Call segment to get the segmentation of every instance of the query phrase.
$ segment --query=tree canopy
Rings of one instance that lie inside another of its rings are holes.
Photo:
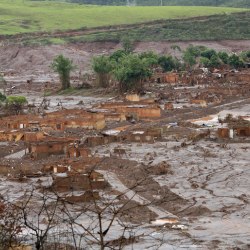
[[[232,67],[237,68],[244,66],[244,62],[248,62],[250,59],[250,51],[245,51],[238,55],[233,54],[231,55],[223,51],[218,52],[213,49],[208,48],[204,46],[196,46],[190,45],[183,51],[177,46],[172,46],[171,48],[180,52],[182,52],[182,58],[179,59],[170,55],[162,55],[160,56],[151,51],[142,52],[137,54],[130,51],[125,51],[124,49],[120,49],[114,52],[109,56],[99,56],[94,58],[92,66],[97,75],[102,87],[108,87],[110,77],[116,79],[120,85],[120,91],[127,91],[133,89],[141,89],[143,81],[147,78],[151,76],[153,72],[161,67],[163,72],[166,72],[183,69],[190,70],[195,66],[199,67],[200,66],[211,68],[219,67],[222,65],[228,65]]]
[[[9,109],[9,112],[16,114],[20,114],[22,111],[25,104],[29,102],[27,101],[26,97],[22,96],[8,96],[6,99],[6,107],[8,111]]]
[[[145,78],[150,77],[152,74],[151,70],[149,69],[148,65],[145,60],[139,59],[141,58],[137,55],[133,54],[130,54],[125,57],[122,58],[116,66],[114,70],[114,74],[115,78],[119,81],[120,85],[120,90],[125,92],[131,89],[138,89],[139,86]]]
[[[102,87],[106,87],[108,86],[109,78],[110,78],[109,75],[114,68],[114,65],[115,61],[113,60],[108,56],[107,56],[101,55],[103,56],[95,57],[93,58],[92,65],[93,70],[97,73],[98,77],[98,85]]]

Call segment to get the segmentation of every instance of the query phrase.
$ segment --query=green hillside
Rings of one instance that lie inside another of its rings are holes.
[[[157,21],[145,24],[134,24],[130,26],[114,26],[101,29],[100,28],[84,29],[76,31],[58,32],[48,33],[42,34],[38,33],[36,34],[32,33],[19,36],[8,36],[4,39],[7,44],[14,44],[38,46],[42,45],[75,43],[88,42],[108,42],[108,41],[120,43],[126,36],[135,41],[189,41],[198,40],[202,41],[213,40],[250,40],[250,26],[248,25],[250,22],[250,12],[246,12],[242,13],[235,13],[228,15],[216,15],[207,17],[203,17],[183,19],[176,19]]]
[[[46,31],[77,29],[85,27],[94,27],[124,24],[130,24],[156,20],[185,18],[199,16],[207,16],[217,14],[221,14],[245,11],[247,9],[233,8],[228,8],[222,7],[218,8],[214,7],[181,7],[177,6],[169,7],[134,7],[132,8],[124,6],[90,6],[59,2],[51,1],[6,0],[0,0],[0,12],[1,16],[0,27],[0,34],[12,34],[33,32]]]
[[[161,0],[129,0],[129,2],[129,3],[139,5],[143,5],[148,6],[146,5],[157,6],[162,4],[165,6],[217,6],[238,7],[250,7],[250,1],[248,0]],[[128,2],[127,0],[67,0],[65,1],[71,2],[88,4],[107,5],[126,5]]]

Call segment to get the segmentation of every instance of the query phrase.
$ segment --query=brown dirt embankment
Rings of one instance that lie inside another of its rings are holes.
[[[85,42],[87,43],[75,44],[59,45],[37,46],[30,46],[4,45],[0,46],[0,71],[7,71],[11,70],[20,74],[32,74],[47,73],[51,72],[50,65],[53,58],[59,54],[63,54],[73,60],[73,61],[78,67],[77,71],[81,70],[82,72],[90,69],[91,61],[94,56],[102,54],[108,54],[121,47],[121,44],[114,42]],[[181,47],[181,49],[185,49],[189,44],[198,45],[203,45],[218,50],[222,50],[230,52],[238,52],[244,50],[248,50],[250,47],[250,40],[227,40],[225,41],[203,41],[181,42],[170,42],[166,41],[156,42],[139,42],[135,44],[135,52],[141,52],[150,50],[160,54],[165,54],[169,53],[172,54],[175,52],[171,49],[171,45],[175,44]]]

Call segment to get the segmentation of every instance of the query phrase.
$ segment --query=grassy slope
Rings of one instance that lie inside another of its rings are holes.
[[[15,38],[16,37],[5,37],[7,44],[34,45],[41,45],[58,44],[75,43],[101,41],[102,42],[108,41],[119,42],[126,36],[128,36],[135,41],[172,41],[213,40],[250,40],[250,12],[246,12],[244,13],[236,13],[228,15],[218,15],[206,17],[193,18],[178,20],[171,20],[155,21],[151,23],[135,24],[131,26],[126,26],[115,28],[115,26],[111,29],[104,30],[94,29],[70,33],[66,32],[54,33],[48,34],[44,36],[31,34]]]
[[[220,15],[201,18],[197,21],[196,19],[176,20],[167,20],[154,25],[146,25],[143,27],[134,28],[126,31],[104,32],[106,33],[98,32],[100,33],[62,39],[66,42],[102,41],[119,41],[124,36],[130,35],[128,36],[136,41],[181,41],[204,40],[233,40],[250,39],[250,12],[246,12],[244,13],[239,13],[228,15]]]
[[[26,0],[0,0],[0,34],[11,34],[31,32],[42,31],[65,30],[70,29],[78,29],[84,27],[94,27],[119,24],[128,24],[155,20],[166,19],[185,18],[199,16],[237,12],[243,12],[245,9],[207,7],[180,7],[176,6],[170,7],[144,7],[92,6],[86,6],[68,3],[48,2],[33,2]]]
[[[250,7],[250,1],[248,0],[162,0],[163,5],[178,6],[218,6],[237,7]],[[74,2],[88,4],[92,4],[111,5],[126,5],[126,0],[66,0],[69,2]],[[158,0],[136,0],[137,5],[150,6],[158,6],[160,5],[160,1]],[[62,0],[57,0],[60,1],[64,1]]]

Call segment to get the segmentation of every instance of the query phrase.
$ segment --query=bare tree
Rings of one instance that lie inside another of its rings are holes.
[[[140,231],[140,227],[146,222],[141,222],[139,219],[132,222],[129,218],[133,217],[133,213],[136,209],[144,211],[153,205],[153,201],[140,198],[136,190],[146,179],[142,178],[134,182],[132,186],[121,192],[110,193],[111,189],[101,191],[99,196],[96,195],[96,191],[90,182],[90,186],[88,192],[88,200],[76,201],[69,199],[69,194],[61,193],[52,188],[39,188],[35,186],[25,193],[21,201],[13,205],[18,212],[19,216],[18,222],[21,228],[26,228],[26,238],[29,238],[37,250],[52,249],[57,249],[58,244],[68,244],[66,249],[71,249],[70,245],[75,249],[79,250],[84,249],[122,249],[127,245],[133,246],[134,243],[138,242],[140,238],[145,237],[145,234]],[[162,244],[162,239],[154,239],[154,244],[158,246]],[[93,170],[88,172],[89,180]],[[14,236],[15,229],[12,233]],[[74,191],[70,194],[74,195]]]
[[[21,214],[19,210],[12,204],[10,202],[6,202],[1,196],[0,203],[0,250],[8,249],[9,248],[15,245],[15,246],[19,245],[20,242],[18,236],[22,231],[21,220]]]

